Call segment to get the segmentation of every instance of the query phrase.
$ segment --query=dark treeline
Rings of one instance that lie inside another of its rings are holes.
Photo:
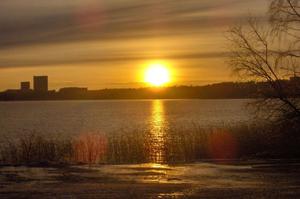
[[[114,89],[92,90],[81,88],[63,88],[58,91],[41,92],[29,91],[23,92],[19,90],[8,90],[0,93],[0,100],[4,101],[15,100],[78,100],[115,99],[232,99],[255,98],[259,98],[265,95],[272,95],[268,84],[263,82],[223,82],[225,83],[220,83],[203,86],[177,86],[161,88],[130,88]],[[295,85],[300,85],[299,82],[295,82],[286,80],[282,80],[282,85],[292,88],[290,89],[286,89],[292,91]],[[300,93],[290,93],[291,96],[296,97],[300,96]]]

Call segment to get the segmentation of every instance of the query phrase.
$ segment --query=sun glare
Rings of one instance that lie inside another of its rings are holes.
[[[158,86],[162,86],[170,82],[170,73],[166,65],[162,63],[152,63],[151,65],[150,63],[146,70],[145,75],[145,82],[151,84],[149,85]]]

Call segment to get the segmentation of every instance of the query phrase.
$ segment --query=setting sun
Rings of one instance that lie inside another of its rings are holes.
[[[166,65],[162,63],[151,63],[153,64],[149,64],[148,68],[146,69],[145,76],[145,82],[146,82],[154,86],[162,86],[167,83],[170,82],[170,73]]]

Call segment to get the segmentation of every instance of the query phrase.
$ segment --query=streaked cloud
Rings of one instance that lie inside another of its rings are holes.
[[[114,64],[119,61],[125,65],[132,61],[147,59],[158,59],[185,60],[188,66],[189,60],[202,59],[212,59],[224,57],[224,32],[229,26],[238,21],[242,21],[250,12],[262,17],[267,8],[267,1],[257,0],[250,1],[246,0],[153,0],[149,1],[133,0],[53,0],[49,1],[33,0],[2,0],[0,8],[0,68],[44,66],[51,66],[74,63],[78,64],[101,63],[98,67],[121,67],[123,64]]]

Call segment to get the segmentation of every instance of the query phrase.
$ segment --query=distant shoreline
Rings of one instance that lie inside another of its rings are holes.
[[[48,102],[54,101],[52,102],[58,101],[56,102],[63,101],[61,102],[74,101],[141,101],[164,100],[250,100],[261,99],[259,98],[120,98],[116,99],[112,98],[113,99],[28,99],[24,100],[20,99],[16,100],[1,100],[0,98],[0,102],[45,102],[50,101]]]
[[[257,99],[262,97],[264,93],[268,93],[270,89],[268,83],[264,82],[223,82],[225,83],[220,83],[202,86],[183,86],[144,88],[127,88],[113,89],[89,90],[86,88],[74,87],[62,88],[57,91],[55,90],[43,92],[38,92],[31,90],[24,91],[20,90],[8,90],[0,93],[0,101],[46,101],[69,100],[132,100],[175,99]],[[292,82],[288,80],[281,80],[283,85],[288,87]],[[290,96],[293,97],[300,97],[300,96]]]
[[[7,102],[22,101],[26,102],[35,101],[130,101],[128,100],[137,101],[142,100],[140,101],[147,100],[236,100],[259,99],[261,98],[256,98],[245,97],[241,98],[69,98],[63,99],[65,98],[49,99],[34,99],[36,98],[30,99],[12,99],[6,100],[0,99],[0,102]]]

